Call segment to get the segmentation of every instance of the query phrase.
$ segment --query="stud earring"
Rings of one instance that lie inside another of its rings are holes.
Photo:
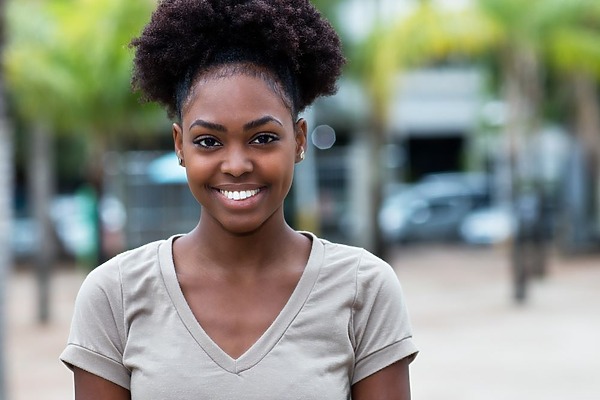
[[[180,151],[177,155],[178,161],[179,166],[183,166],[183,160],[181,156],[181,155]]]
[[[300,159],[303,160],[304,160],[305,156],[305,152],[304,149],[302,149],[300,155]]]

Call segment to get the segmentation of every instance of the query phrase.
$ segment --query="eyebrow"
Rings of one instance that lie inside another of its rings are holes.
[[[217,131],[222,132],[227,132],[227,131],[226,127],[220,124],[215,123],[207,121],[201,119],[197,119],[190,125],[189,129],[191,129],[195,126],[200,126],[208,129]]]
[[[284,126],[279,120],[272,116],[267,115],[262,117],[244,124],[243,130],[246,131],[262,126],[268,123],[273,122],[281,126]],[[197,119],[190,125],[189,130],[195,126],[200,126],[204,128],[221,132],[227,132],[227,128],[223,125],[207,121],[201,119]]]
[[[257,119],[249,122],[244,125],[243,128],[246,131],[262,126],[270,122],[273,122],[283,127],[283,124],[277,119],[272,116],[268,115],[267,115]]]

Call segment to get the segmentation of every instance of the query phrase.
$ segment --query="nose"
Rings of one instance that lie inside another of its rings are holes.
[[[230,147],[224,154],[225,156],[221,164],[221,172],[235,177],[238,177],[253,170],[253,162],[251,158],[245,149],[240,148],[236,146],[237,147]]]

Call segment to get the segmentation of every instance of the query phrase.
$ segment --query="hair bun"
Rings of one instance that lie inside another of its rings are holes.
[[[289,68],[297,85],[299,112],[320,96],[333,94],[336,90],[336,82],[345,61],[341,51],[340,41],[335,31],[308,0],[161,0],[139,38],[134,39],[131,44],[135,49],[132,85],[141,91],[145,100],[155,101],[165,106],[170,116],[175,116],[177,85],[185,78],[189,68],[201,69],[210,65],[218,54],[230,49],[244,49],[244,53],[252,53],[268,68],[276,69],[278,63],[285,62]]]

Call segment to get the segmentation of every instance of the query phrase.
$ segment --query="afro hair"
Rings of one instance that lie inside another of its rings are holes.
[[[182,91],[188,94],[192,83],[199,71],[207,70],[213,65],[248,63],[267,69],[278,79],[292,103],[293,113],[301,112],[318,97],[334,94],[336,90],[336,82],[345,61],[338,36],[327,20],[325,20],[308,0],[161,0],[148,23],[139,37],[132,40],[131,44],[135,49],[132,87],[142,92],[144,100],[157,102],[165,107],[170,117],[181,116]]]

